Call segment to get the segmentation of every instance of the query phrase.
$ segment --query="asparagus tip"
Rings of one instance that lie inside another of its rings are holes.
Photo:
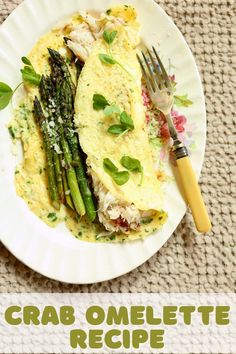
[[[47,48],[50,55],[52,59],[61,58],[61,55],[55,50],[51,48]]]

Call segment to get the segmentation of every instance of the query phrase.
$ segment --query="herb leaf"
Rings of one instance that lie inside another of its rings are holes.
[[[141,179],[139,185],[140,187],[143,181],[143,168],[139,160],[131,157],[129,156],[124,155],[121,159],[120,161],[121,165],[127,169],[128,170],[133,172],[137,172],[141,173]]]
[[[32,67],[32,65],[30,61],[27,57],[23,56],[21,59],[23,63],[27,65]]]
[[[56,213],[52,212],[53,213],[49,213],[47,216],[47,217],[51,222],[55,222],[57,220],[57,216]]]
[[[135,172],[140,172],[142,171],[142,167],[140,161],[138,159],[132,158],[129,156],[124,155],[121,159],[120,161],[121,165],[127,169],[127,170]]]
[[[186,94],[187,95],[177,96],[179,95],[174,95],[174,104],[178,107],[188,107],[192,105],[193,103],[192,101],[188,99],[188,95]]]
[[[103,33],[103,38],[106,42],[107,43],[110,45],[114,40],[117,34],[117,31],[113,31],[111,32],[107,30],[106,29]]]
[[[153,218],[149,217],[150,218],[145,218],[141,220],[141,224],[145,224],[143,225],[150,224],[153,220]]]
[[[134,124],[132,119],[124,110],[120,115],[120,123],[122,124],[116,124],[109,127],[107,131],[112,134],[120,135],[121,134],[129,131],[134,129]]]
[[[33,68],[26,66],[22,69],[21,70],[23,81],[27,82],[34,85],[39,86],[41,79],[41,75],[36,73]]]
[[[93,107],[95,110],[99,110],[107,108],[105,107],[110,105],[109,104],[109,103],[103,95],[99,94],[94,94],[93,97]]]
[[[103,161],[103,167],[106,173],[108,173],[112,178],[117,185],[122,185],[126,183],[129,179],[129,172],[127,171],[118,171],[118,169],[112,162],[109,158],[105,158]]]
[[[0,82],[0,110],[3,110],[9,103],[11,99],[13,94],[13,89],[12,91],[11,87],[6,84],[2,82]]]
[[[112,134],[119,135],[123,133],[127,130],[126,127],[122,126],[124,125],[120,125],[116,124],[118,125],[113,125],[109,127],[107,131]]]
[[[135,129],[134,128],[134,124],[132,118],[124,111],[123,111],[120,116],[120,120],[121,124],[127,128],[129,128],[131,130]]]
[[[129,177],[129,172],[127,171],[122,171],[120,172],[116,172],[112,174],[112,177],[116,184],[118,185],[122,185],[126,183],[129,179],[130,175]]]
[[[111,105],[107,106],[106,106],[104,110],[104,112],[105,116],[109,116],[115,113],[120,113],[120,111],[119,107],[114,104]]]
[[[111,173],[118,172],[118,169],[109,158],[105,158],[103,161],[103,167],[106,172],[110,174]]]
[[[41,79],[41,75],[37,73],[36,72],[32,64],[28,58],[26,57],[22,57],[21,59],[22,61],[25,65],[23,69],[21,69],[22,77],[24,82],[27,82],[34,85],[39,86]]]
[[[112,65],[117,63],[117,61],[111,56],[107,54],[99,54],[99,58],[102,62],[106,64],[110,64]]]

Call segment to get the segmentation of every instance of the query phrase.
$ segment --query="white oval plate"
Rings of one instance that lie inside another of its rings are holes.
[[[160,249],[172,234],[184,215],[186,206],[175,182],[169,185],[165,197],[165,207],[169,215],[168,221],[160,231],[147,237],[144,241],[140,240],[129,243],[117,244],[88,243],[80,241],[73,237],[63,225],[53,229],[47,226],[29,210],[24,201],[16,195],[14,187],[14,171],[16,163],[16,157],[11,154],[11,142],[6,125],[12,116],[12,108],[9,107],[0,113],[0,191],[1,241],[17,258],[34,270],[50,278],[70,283],[92,283],[112,279],[130,271],[144,262]],[[189,124],[194,123],[196,128],[193,136],[197,146],[191,157],[194,169],[199,177],[203,161],[206,135],[206,123],[204,97],[199,74],[192,55],[182,35],[164,11],[152,0],[113,1],[105,0],[25,0],[8,18],[0,28],[0,80],[14,87],[20,82],[20,58],[27,54],[39,37],[52,28],[57,22],[66,18],[78,10],[90,10],[103,11],[115,4],[126,3],[131,3],[137,8],[142,28],[142,38],[147,45],[154,45],[159,47],[162,57],[167,60],[171,58],[172,63],[174,64],[179,93],[189,93],[190,98],[195,103],[189,108],[180,110],[187,115]]]

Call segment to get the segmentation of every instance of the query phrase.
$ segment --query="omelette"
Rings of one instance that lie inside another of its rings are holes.
[[[60,222],[64,221],[71,232],[77,237],[86,241],[125,241],[144,237],[161,227],[166,220],[168,214],[162,209],[163,201],[162,183],[157,179],[151,147],[145,121],[145,110],[142,98],[142,76],[140,67],[136,57],[136,50],[140,42],[139,34],[140,26],[137,20],[137,14],[133,6],[123,5],[109,9],[98,17],[94,17],[84,11],[76,14],[68,21],[58,26],[41,38],[32,49],[28,56],[36,71],[44,75],[49,72],[47,47],[56,50],[68,61],[73,57],[84,64],[77,83],[75,68],[71,65],[69,70],[76,89],[74,122],[81,149],[85,155],[86,172],[90,182],[96,203],[97,219],[93,222],[86,216],[80,217],[71,209],[63,205],[59,210],[55,210],[49,198],[45,154],[43,147],[42,135],[37,126],[32,111],[33,100],[39,88],[26,85],[26,96],[17,109],[10,126],[15,139],[19,139],[23,142],[24,158],[16,170],[15,181],[17,194],[25,200],[32,211],[50,226],[55,226]]]

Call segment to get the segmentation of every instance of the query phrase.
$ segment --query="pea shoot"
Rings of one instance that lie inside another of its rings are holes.
[[[114,57],[111,50],[111,45],[114,41],[117,36],[118,32],[116,31],[111,31],[105,30],[103,33],[103,37],[104,41],[108,44],[108,48],[109,54],[105,53],[99,53],[98,57],[103,64],[109,65],[113,65],[117,64],[118,65],[129,75],[133,78],[133,77],[127,69],[117,60]]]
[[[121,165],[127,169],[128,171],[136,173],[140,173],[141,174],[141,178],[140,181],[139,186],[141,186],[143,181],[143,168],[139,160],[126,155],[124,155],[121,159],[120,161]]]
[[[33,85],[39,86],[41,79],[41,75],[36,72],[30,60],[26,57],[22,57],[21,59],[22,61],[25,65],[23,69],[21,69],[22,77],[24,82],[29,83]]]
[[[123,111],[114,103],[110,104],[106,98],[103,95],[99,94],[94,94],[93,97],[93,108],[96,110],[103,110],[105,116],[109,116],[114,114],[118,114],[119,116],[120,124],[115,124],[110,126],[107,131],[111,134],[117,135],[121,136],[121,135],[133,130],[134,130],[134,123],[131,117],[127,112]]]
[[[25,65],[23,69],[21,69],[22,76],[23,82],[22,82],[13,90],[10,86],[3,82],[0,82],[0,110],[2,110],[7,107],[11,100],[14,94],[19,87],[20,86],[24,83],[29,83],[38,87],[41,79],[41,75],[37,73],[33,67],[32,63],[30,61],[27,57],[22,57],[21,59],[22,61]]]
[[[122,185],[128,182],[130,176],[128,171],[119,171],[118,169],[109,158],[105,158],[103,161],[103,168],[106,173],[110,175],[116,184],[121,186]]]

